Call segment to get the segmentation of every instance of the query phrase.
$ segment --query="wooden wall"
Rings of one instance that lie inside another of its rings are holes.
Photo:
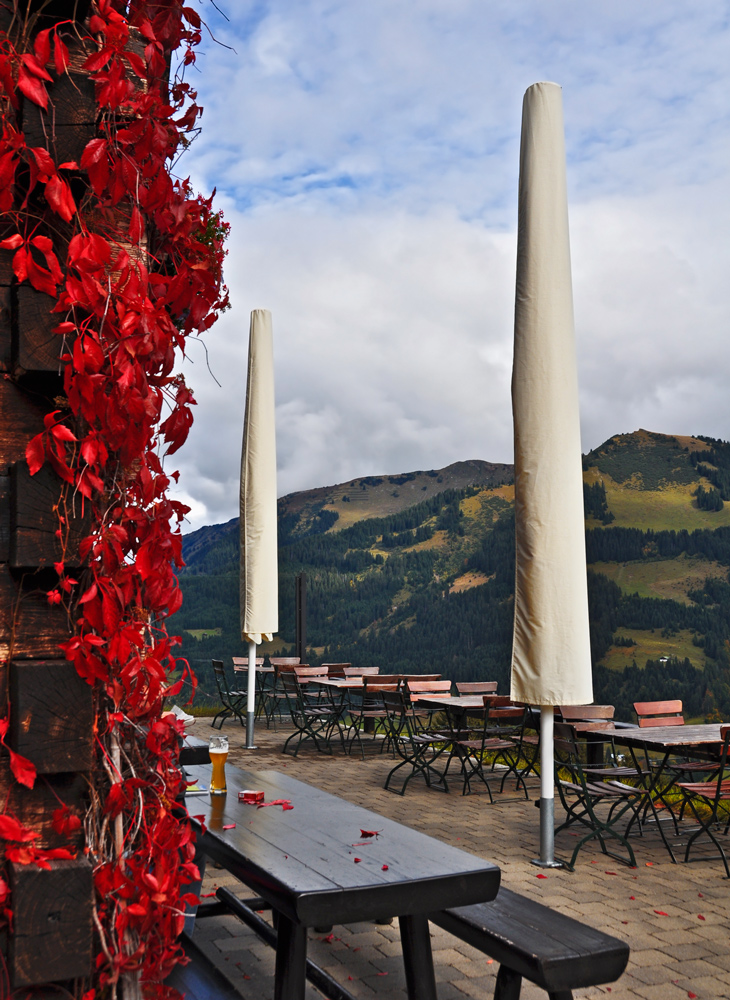
[[[63,556],[56,533],[61,482],[48,466],[31,478],[25,459],[25,447],[31,437],[43,430],[43,415],[64,405],[60,357],[63,339],[52,331],[60,319],[49,312],[54,301],[26,283],[18,286],[11,269],[11,253],[0,250],[0,716],[9,704],[9,745],[36,765],[38,776],[33,790],[25,788],[10,778],[7,751],[0,749],[0,798],[9,812],[39,833],[38,847],[70,846],[68,835],[61,837],[52,828],[52,815],[60,801],[84,812],[93,760],[93,690],[78,676],[73,665],[64,660],[58,644],[70,636],[71,624],[63,608],[46,599],[59,580],[52,565]],[[92,871],[83,851],[83,828],[74,836],[79,860],[53,861],[48,872],[33,865],[9,864],[14,918],[12,934],[3,946],[12,987],[48,986],[47,996],[60,996],[53,983],[73,990],[73,980],[92,973]],[[49,85],[50,103],[47,112],[25,99],[21,118],[28,145],[46,147],[58,161],[79,160],[84,146],[95,134],[96,109],[93,84],[77,70],[84,54],[78,51],[70,74]],[[54,0],[46,21],[74,17],[74,0]],[[76,547],[83,526],[80,508],[65,564],[77,564]],[[10,0],[0,3],[0,28],[7,26]],[[48,231],[58,243],[58,227]],[[31,0],[14,0],[21,7]]]

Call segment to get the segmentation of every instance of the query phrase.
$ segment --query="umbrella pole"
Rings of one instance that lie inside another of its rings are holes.
[[[554,859],[554,736],[554,707],[542,705],[540,709],[540,770],[541,780],[540,803],[540,858],[531,862],[539,867],[552,868],[562,868],[563,863]]]
[[[254,740],[255,691],[256,679],[256,644],[250,641],[249,644],[247,686],[247,707],[246,730],[246,749],[255,749]]]

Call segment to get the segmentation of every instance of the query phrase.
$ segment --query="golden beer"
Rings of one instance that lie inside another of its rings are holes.
[[[210,790],[211,794],[226,794],[225,764],[228,754],[228,740],[224,737],[212,737],[209,746],[209,754],[212,766],[212,774],[210,786]]]

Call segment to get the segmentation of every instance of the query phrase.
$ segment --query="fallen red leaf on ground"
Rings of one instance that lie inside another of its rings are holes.
[[[543,879],[549,878],[548,877],[548,876],[544,874],[540,873],[536,875],[536,878]]]
[[[654,910],[655,914],[664,916],[668,916],[668,913],[667,913],[663,911]]]

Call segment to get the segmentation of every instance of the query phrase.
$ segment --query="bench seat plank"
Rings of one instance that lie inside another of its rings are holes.
[[[517,893],[501,888],[497,897],[491,902],[456,908],[430,914],[431,921],[547,991],[553,993],[612,982],[619,978],[627,965],[630,949],[626,943]]]
[[[225,976],[189,936],[184,934],[180,939],[186,954],[190,960],[187,965],[177,965],[165,981],[165,985],[179,990],[187,1000],[242,1000],[241,994],[237,991]]]

